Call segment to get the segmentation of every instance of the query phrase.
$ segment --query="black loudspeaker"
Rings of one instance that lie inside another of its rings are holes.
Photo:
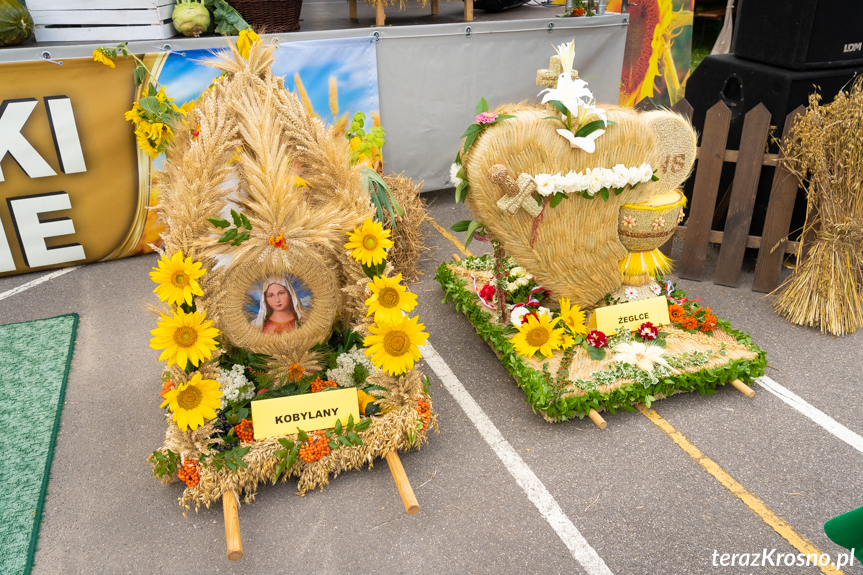
[[[796,71],[751,61],[730,54],[707,56],[693,72],[686,85],[685,96],[694,109],[693,123],[698,131],[702,132],[706,111],[720,100],[724,102],[732,112],[727,149],[738,149],[745,113],[762,102],[773,116],[771,124],[776,126],[775,135],[781,137],[785,116],[800,105],[807,105],[809,94],[818,91],[822,96],[822,102],[828,102],[857,75],[863,73],[863,61],[859,66],[821,70]]]
[[[822,103],[830,102],[856,76],[863,73],[863,64],[849,68],[797,71],[746,60],[735,55],[716,55],[706,57],[693,72],[686,85],[685,96],[694,109],[692,121],[699,135],[700,145],[707,111],[719,101],[724,102],[732,112],[726,149],[738,150],[746,112],[763,103],[772,116],[771,125],[776,127],[773,133],[777,138],[781,137],[786,116],[800,105],[807,106],[809,94],[816,91],[822,95]],[[760,236],[765,216],[774,168],[764,167],[761,175],[750,234]],[[728,189],[733,178],[734,166],[726,163],[719,186],[719,198]],[[806,205],[799,196],[792,222],[792,230],[802,225]],[[689,178],[684,192],[690,199],[694,178]],[[768,141],[770,152],[777,153],[777,147]]]
[[[816,69],[857,65],[863,65],[863,0],[739,0],[734,33],[733,52],[743,58],[795,69]]]

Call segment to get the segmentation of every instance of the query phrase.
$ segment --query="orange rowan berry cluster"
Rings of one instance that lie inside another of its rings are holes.
[[[336,383],[332,381],[328,380],[322,380],[319,376],[311,382],[311,391],[314,393],[318,392],[328,387],[336,387]]]
[[[169,391],[175,387],[175,386],[171,380],[167,380],[163,383],[163,387],[161,393],[160,391],[160,395],[164,398],[165,394]]]
[[[329,454],[331,450],[328,439],[323,431],[317,431],[314,435],[309,437],[306,443],[299,449],[299,455],[306,463],[311,463],[320,459]]]
[[[241,441],[246,442],[250,442],[254,440],[254,432],[253,423],[251,420],[243,419],[240,423],[235,426],[234,429],[236,435]]]
[[[423,430],[425,430],[428,425],[430,418],[430,403],[426,401],[422,398],[418,398],[418,403],[417,410],[420,414],[423,421]]]
[[[200,480],[200,475],[197,468],[197,461],[193,459],[186,459],[183,464],[182,468],[178,472],[178,478],[186,483],[188,487],[193,487],[198,485]]]

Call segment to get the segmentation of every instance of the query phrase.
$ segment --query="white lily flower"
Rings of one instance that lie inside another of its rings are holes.
[[[457,176],[457,175],[461,168],[461,164],[453,163],[450,169],[450,180],[457,188],[461,184],[463,180]]]
[[[573,68],[575,48],[573,39],[571,42],[562,44],[555,48],[560,60],[564,74],[570,76]]]
[[[615,352],[614,361],[633,365],[648,372],[652,373],[653,369],[656,364],[661,365],[676,373],[678,372],[670,366],[663,357],[665,353],[664,349],[655,345],[647,345],[641,342],[634,341],[617,345],[611,350]]]
[[[580,79],[573,80],[569,74],[564,73],[559,75],[556,88],[548,88],[540,92],[538,95],[546,94],[542,99],[542,103],[546,103],[551,100],[557,100],[563,103],[570,102],[574,105],[576,101],[584,103],[593,101],[593,94],[587,87],[587,83]]]
[[[576,137],[571,131],[564,129],[558,129],[557,133],[567,139],[570,143],[572,148],[580,148],[588,153],[593,153],[595,150],[595,139],[604,134],[606,130],[600,129],[595,131],[585,137]]]

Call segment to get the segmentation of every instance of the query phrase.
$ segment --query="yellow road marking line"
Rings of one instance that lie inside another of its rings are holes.
[[[639,403],[638,409],[644,415],[670,438],[693,459],[733,494],[746,504],[750,509],[801,553],[806,555],[815,554],[820,557],[822,552],[804,536],[796,531],[792,526],[767,507],[762,500],[750,492],[725,471],[715,462],[704,454],[690,442],[666,420],[653,410]],[[821,571],[826,575],[843,575],[842,571],[830,565],[821,566]]]
[[[461,251],[464,256],[469,257],[474,256],[461,242],[448,231],[441,226],[433,219],[429,216],[428,220],[433,227],[442,235],[457,247]]]

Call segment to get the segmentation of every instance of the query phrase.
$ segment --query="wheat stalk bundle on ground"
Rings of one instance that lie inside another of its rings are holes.
[[[803,238],[813,236],[814,240],[798,249],[796,271],[777,291],[781,291],[773,304],[778,313],[793,323],[813,327],[837,335],[852,333],[863,326],[863,202],[863,78],[858,78],[847,92],[841,92],[830,104],[822,105],[818,94],[811,94],[807,113],[796,122],[783,146],[787,167],[798,177],[807,194],[807,211]]]

